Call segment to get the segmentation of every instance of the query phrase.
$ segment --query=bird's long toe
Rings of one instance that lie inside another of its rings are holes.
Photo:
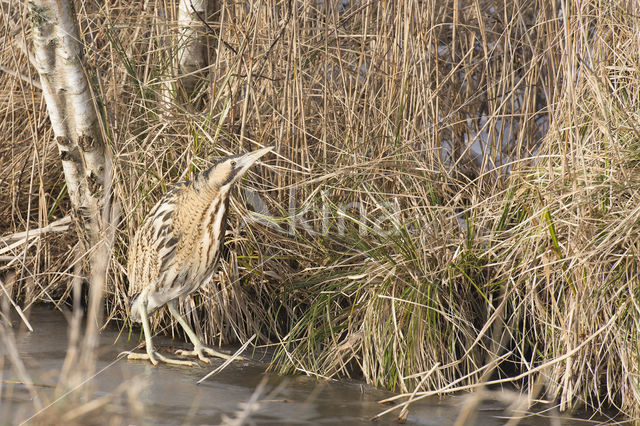
[[[211,348],[207,347],[203,347],[202,349],[207,355],[224,359],[231,359],[233,356],[219,352]],[[235,359],[233,360],[242,360],[246,361],[247,359],[246,358],[239,355],[233,358]]]
[[[139,353],[129,352],[127,358],[131,360],[149,360],[155,367],[160,362],[168,364],[187,366],[195,366],[198,364],[196,362],[165,357],[156,351],[153,351],[149,353]]]
[[[154,366],[158,364],[158,362],[154,356],[153,353],[141,353],[129,352],[127,356],[127,359],[132,360],[147,360],[151,362]]]
[[[197,356],[199,360],[204,362],[206,363],[210,363],[210,358],[206,357],[203,352],[204,351],[200,351],[192,350],[194,351],[183,350],[179,350],[175,352],[180,356],[187,357],[195,357]]]
[[[208,347],[202,346],[191,351],[185,350],[180,350],[176,351],[177,355],[188,357],[196,357],[203,362],[210,363],[210,358],[206,356],[215,357],[227,360],[233,357],[231,355],[225,354]],[[247,360],[239,355],[238,357],[235,357],[236,360]]]
[[[166,357],[156,352],[155,355],[159,360],[165,363],[170,364],[188,366],[195,366],[199,365],[197,363],[192,361],[182,360]]]

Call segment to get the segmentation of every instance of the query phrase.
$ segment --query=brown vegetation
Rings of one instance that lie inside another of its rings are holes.
[[[126,318],[126,249],[138,223],[170,184],[193,174],[223,155],[275,144],[278,157],[252,172],[233,202],[226,260],[217,279],[183,306],[210,343],[249,339],[255,332],[261,341],[278,343],[274,369],[330,376],[361,375],[369,382],[416,396],[474,388],[482,384],[511,382],[535,399],[537,391],[565,407],[615,407],[630,416],[640,416],[638,264],[639,183],[640,43],[636,2],[530,0],[510,3],[480,0],[464,2],[355,2],[341,10],[336,2],[223,3],[210,23],[211,66],[202,111],[178,103],[170,116],[157,111],[158,94],[168,73],[166,39],[175,11],[162,2],[147,2],[143,8],[124,2],[79,5],[79,20],[98,97],[97,104],[107,124],[114,160],[115,190],[123,212],[111,265],[106,301],[109,318]],[[3,236],[46,225],[70,213],[61,171],[35,75],[21,46],[29,39],[24,7],[3,5],[2,26],[6,40],[0,51],[0,136],[0,231]],[[0,271],[17,270],[12,296],[24,306],[40,301],[65,303],[70,290],[72,232],[46,234],[1,255]],[[271,220],[246,223],[247,208],[257,210],[255,193],[263,200]],[[171,318],[157,315],[155,327]]]

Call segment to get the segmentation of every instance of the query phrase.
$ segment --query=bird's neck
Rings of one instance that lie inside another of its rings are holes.
[[[229,188],[217,191],[215,195],[207,198],[208,207],[203,219],[203,238],[210,239],[211,244],[218,245],[223,240],[226,229],[226,219],[228,211],[229,199]]]

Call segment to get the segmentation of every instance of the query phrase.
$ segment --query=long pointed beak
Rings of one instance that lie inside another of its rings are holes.
[[[270,147],[263,148],[243,155],[236,160],[236,168],[239,168],[237,175],[239,177],[243,175],[256,161],[267,153],[272,151],[274,147],[270,145]]]

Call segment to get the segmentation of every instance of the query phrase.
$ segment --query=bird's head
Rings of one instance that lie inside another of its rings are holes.
[[[220,160],[212,167],[204,172],[202,176],[208,185],[214,186],[223,191],[228,189],[245,174],[252,165],[261,157],[272,150],[273,146],[242,154],[238,154],[226,157]]]

